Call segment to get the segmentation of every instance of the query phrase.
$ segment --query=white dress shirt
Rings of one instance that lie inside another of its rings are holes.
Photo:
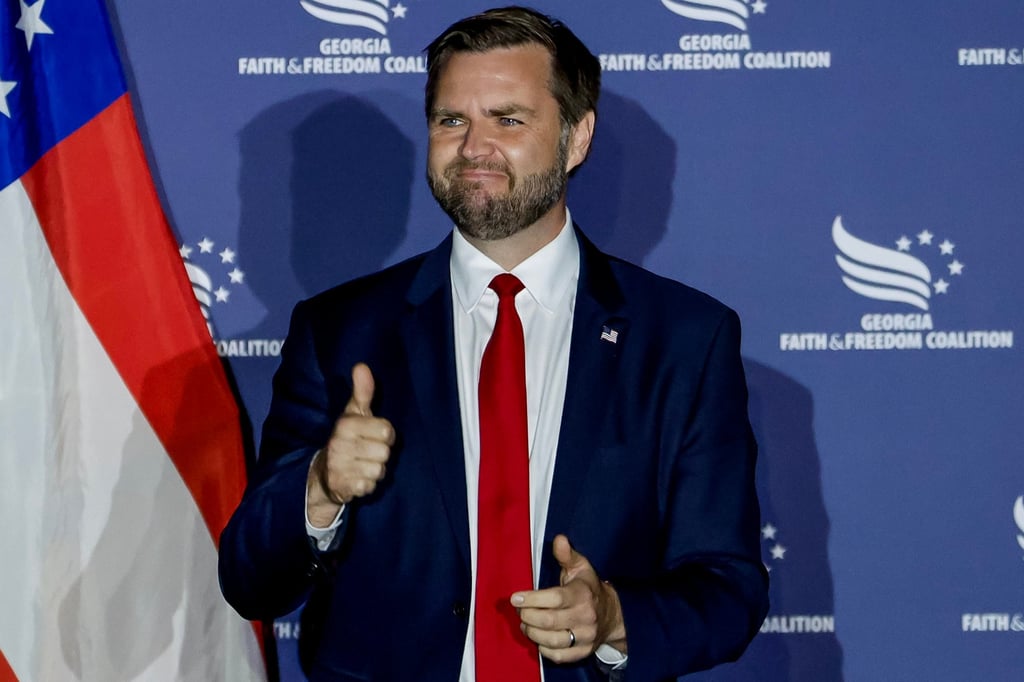
[[[525,285],[516,297],[516,308],[522,322],[525,340],[532,546],[535,587],[543,554],[552,550],[543,543],[547,510],[566,388],[573,313],[579,270],[579,248],[567,214],[566,222],[556,238],[510,271]],[[478,385],[482,356],[496,321],[498,297],[488,286],[492,279],[505,270],[474,247],[456,230],[454,234],[451,261],[456,366],[465,458],[466,484],[474,593],[459,682],[475,682],[474,628],[476,564],[478,480],[480,451],[479,438]]]

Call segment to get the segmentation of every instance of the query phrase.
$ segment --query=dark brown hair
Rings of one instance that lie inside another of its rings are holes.
[[[450,57],[457,52],[485,52],[495,49],[537,44],[545,48],[551,56],[551,79],[548,87],[558,103],[563,126],[576,125],[588,111],[595,111],[600,89],[601,68],[598,60],[571,30],[560,21],[528,8],[513,6],[489,10],[461,20],[451,25],[426,48],[428,69],[425,91],[425,108],[428,119],[432,111],[439,77]]]

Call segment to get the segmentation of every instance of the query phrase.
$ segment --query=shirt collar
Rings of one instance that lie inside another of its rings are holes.
[[[565,224],[554,239],[510,271],[523,282],[525,288],[538,304],[548,312],[554,312],[570,287],[574,288],[579,275],[579,249],[567,208]],[[480,301],[492,279],[506,271],[465,239],[459,230],[455,227],[450,265],[452,280],[458,304],[469,314]]]

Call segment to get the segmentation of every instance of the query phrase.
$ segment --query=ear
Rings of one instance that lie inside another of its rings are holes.
[[[589,151],[593,137],[596,117],[594,111],[588,111],[572,129],[570,135],[566,172],[571,171],[584,161]]]

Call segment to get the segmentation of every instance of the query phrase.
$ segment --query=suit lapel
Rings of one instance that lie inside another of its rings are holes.
[[[468,573],[470,566],[464,455],[455,365],[450,268],[451,236],[436,249],[427,255],[406,296],[411,310],[402,325],[403,339],[409,361],[409,373],[417,409],[421,417],[437,484],[458,546]]]
[[[570,531],[573,512],[595,451],[601,445],[602,432],[593,426],[602,422],[612,400],[619,352],[628,339],[628,320],[622,313],[623,298],[607,259],[577,230],[581,259],[572,334],[566,394],[545,532],[545,544],[549,546],[555,534]],[[471,564],[466,503],[465,467],[454,353],[454,339],[450,271],[451,237],[426,257],[408,292],[409,313],[402,324],[403,340],[407,354],[413,394],[421,418],[437,484],[462,558],[468,571]],[[557,582],[557,568],[549,552],[544,552],[541,580]]]
[[[601,443],[602,431],[594,425],[602,424],[614,394],[617,361],[621,348],[628,339],[628,321],[622,313],[623,298],[606,256],[600,252],[577,230],[581,253],[580,269],[573,323],[566,393],[545,531],[545,546],[549,546],[556,534],[570,532],[573,513],[595,452]],[[541,578],[548,584],[557,584],[557,567],[549,551],[543,553]]]

